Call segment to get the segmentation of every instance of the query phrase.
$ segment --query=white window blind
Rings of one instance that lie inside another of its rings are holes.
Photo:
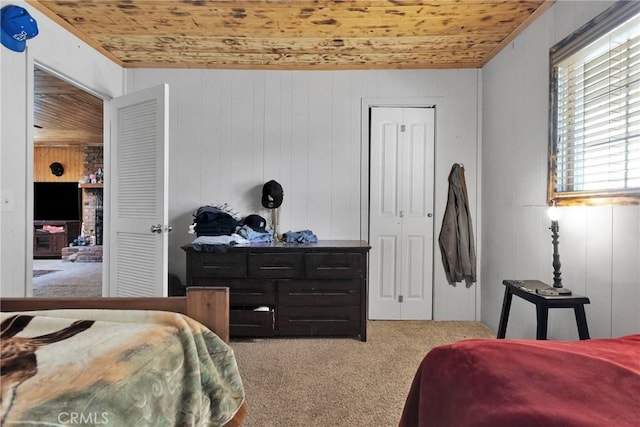
[[[637,11],[633,17],[606,29],[605,34],[577,48],[575,43],[566,45],[565,50],[572,50],[569,55],[561,49],[551,55],[553,87],[556,92],[552,94],[554,119],[552,138],[552,180],[555,185],[551,192],[551,198],[557,200],[567,197],[612,196],[640,195],[640,16]]]

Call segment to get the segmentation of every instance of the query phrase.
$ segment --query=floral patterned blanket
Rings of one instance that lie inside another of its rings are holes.
[[[196,321],[180,314],[155,311],[110,310],[53,310],[47,311],[1,314],[0,358],[1,398],[0,424],[4,426],[25,425],[146,426],[219,426],[230,422],[243,405],[245,396],[233,351],[222,339]]]

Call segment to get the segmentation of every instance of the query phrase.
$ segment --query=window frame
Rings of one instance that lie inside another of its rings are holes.
[[[611,32],[617,27],[640,13],[640,2],[632,1],[619,1],[584,25],[573,33],[556,44],[549,51],[549,126],[547,198],[549,202],[560,206],[577,205],[640,205],[640,189],[610,190],[557,191],[557,160],[556,156],[557,148],[557,111],[558,107],[557,96],[558,92],[557,79],[558,75],[557,64],[572,55],[578,52],[602,36]]]

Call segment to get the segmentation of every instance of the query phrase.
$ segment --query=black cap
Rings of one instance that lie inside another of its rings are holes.
[[[255,231],[262,232],[266,232],[266,220],[262,217],[256,214],[251,214],[244,219],[243,224],[249,227]]]
[[[280,207],[282,203],[283,199],[283,188],[279,183],[274,180],[271,180],[264,184],[263,189],[262,200],[262,204],[265,208],[274,209]]]

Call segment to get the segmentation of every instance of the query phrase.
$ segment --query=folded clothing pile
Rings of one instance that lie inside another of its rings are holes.
[[[228,246],[232,246],[240,244],[245,244],[250,243],[249,241],[238,234],[233,234],[229,235],[209,236],[199,236],[190,244],[196,251],[213,252],[225,252]]]
[[[284,233],[283,237],[287,243],[317,243],[318,239],[316,235],[312,231],[308,230],[296,231],[298,232],[289,231]]]
[[[240,223],[228,213],[214,206],[201,206],[194,215],[194,221],[195,225],[194,229],[197,236],[215,236],[230,235],[234,233],[239,224]]]

